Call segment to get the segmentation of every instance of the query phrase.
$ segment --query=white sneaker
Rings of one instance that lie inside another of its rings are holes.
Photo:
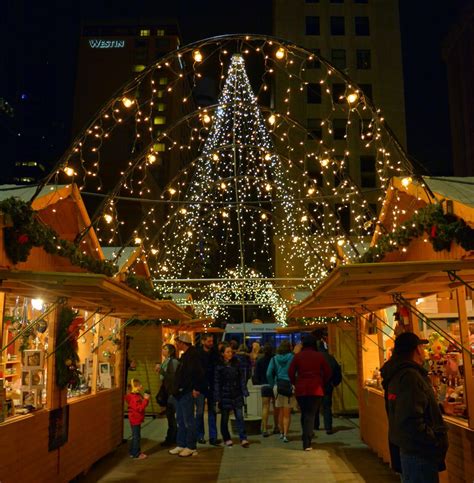
[[[313,448],[312,447],[308,447],[303,450],[305,451],[313,451]]]
[[[173,455],[177,455],[181,453],[181,450],[182,452],[184,448],[178,446],[168,451],[169,454]]]
[[[197,450],[193,449],[185,448],[179,453],[179,457],[184,457],[195,456],[198,454]]]

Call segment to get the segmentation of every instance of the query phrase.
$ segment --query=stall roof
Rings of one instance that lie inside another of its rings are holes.
[[[223,333],[225,329],[210,326],[216,321],[212,318],[202,318],[200,319],[196,319],[183,321],[179,324],[173,327],[178,331],[202,332],[217,333]]]
[[[152,300],[114,280],[102,275],[82,273],[44,272],[0,270],[0,291],[33,298],[41,298],[50,302],[54,301],[61,297],[67,298],[69,304],[75,308],[106,313],[112,310],[111,315],[120,318],[157,319],[173,319],[186,320],[192,317],[170,300]]]
[[[432,177],[424,176],[423,180],[433,192],[437,193],[445,198],[457,201],[467,206],[474,207],[474,177]]]
[[[405,298],[411,300],[450,290],[460,285],[460,281],[452,281],[446,271],[454,271],[466,282],[474,282],[474,260],[437,260],[433,261],[356,264],[341,266],[335,269],[330,275],[312,294],[290,310],[288,317],[352,316],[356,308],[360,312],[376,311],[394,305],[393,294],[400,294]]]

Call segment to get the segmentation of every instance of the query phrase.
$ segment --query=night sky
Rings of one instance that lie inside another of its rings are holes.
[[[6,99],[15,109],[15,118],[0,114],[0,142],[4,147],[1,160],[3,167],[12,162],[21,149],[24,156],[38,156],[51,165],[57,160],[70,142],[70,136],[77,49],[81,22],[88,19],[98,20],[105,18],[164,16],[178,18],[184,43],[226,33],[251,33],[272,34],[271,0],[242,0],[238,2],[174,0],[167,6],[164,2],[140,0],[129,1],[83,0],[58,1],[44,0],[4,0],[0,25],[0,98]],[[473,0],[430,1],[426,0],[400,0],[401,27],[405,82],[408,146],[409,155],[427,168],[431,174],[451,175],[451,153],[446,69],[441,57],[443,39],[463,6]],[[23,139],[21,143],[12,144],[14,137]],[[229,14],[229,6],[235,9]]]

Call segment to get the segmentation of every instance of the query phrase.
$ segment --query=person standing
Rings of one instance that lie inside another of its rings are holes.
[[[324,387],[331,378],[331,368],[321,353],[317,352],[316,347],[316,338],[312,335],[305,335],[302,341],[302,350],[294,356],[289,368],[289,377],[291,382],[295,387],[296,398],[301,410],[301,419],[303,448],[306,452],[312,450],[311,446],[316,413],[319,409],[324,392]]]
[[[248,397],[247,384],[245,373],[242,368],[238,359],[234,354],[232,349],[227,343],[221,347],[220,360],[216,368],[215,377],[215,400],[218,404],[221,411],[221,433],[226,446],[231,447],[233,444],[228,427],[230,412],[234,411],[236,423],[238,429],[241,445],[246,449],[249,445],[246,434],[243,414],[244,398]]]
[[[327,341],[322,338],[317,345],[318,350],[323,356],[330,367],[332,374],[330,379],[324,387],[324,395],[321,404],[324,424],[324,428],[327,434],[330,435],[334,433],[333,426],[332,399],[334,388],[342,382],[342,372],[341,367],[337,361],[328,351]],[[320,408],[318,408],[315,417],[315,430],[319,430],[320,424],[320,416],[319,418]]]
[[[172,394],[174,386],[174,382],[175,376],[179,363],[176,357],[176,349],[174,345],[170,344],[164,344],[162,350],[163,361],[159,366],[159,376],[161,383],[164,387],[164,392],[167,396],[166,405],[166,414],[168,425],[167,434],[165,440],[160,444],[163,446],[171,446],[176,444],[177,429],[176,416],[176,410]]]
[[[420,339],[415,333],[405,332],[395,338],[393,356],[381,367],[382,383],[385,393],[385,401],[389,427],[389,440],[392,468],[402,474],[402,481],[413,483],[437,483],[439,479],[439,472],[445,469],[445,458],[448,447],[447,427],[443,420],[427,371],[423,367],[425,357],[423,345],[429,342],[425,339]]]
[[[145,410],[148,405],[150,397],[148,393],[141,394],[143,387],[138,379],[132,379],[130,383],[130,392],[125,396],[125,400],[128,406],[128,417],[131,427],[132,437],[129,449],[129,454],[131,458],[140,459],[146,459],[147,455],[141,452],[141,424],[144,422]]]
[[[271,402],[273,405],[273,412],[274,422],[273,433],[276,434],[280,433],[278,426],[278,408],[275,407],[275,398],[273,388],[268,382],[266,373],[269,365],[274,355],[273,348],[270,343],[265,343],[262,356],[256,360],[255,369],[252,384],[261,386],[262,410],[262,437],[269,437],[268,426],[268,421]]]
[[[193,456],[197,455],[196,444],[197,440],[195,414],[194,415],[195,399],[202,393],[205,382],[204,374],[197,349],[192,344],[191,338],[188,334],[184,333],[176,336],[176,342],[178,351],[183,352],[175,376],[175,381],[173,395],[176,401],[177,431],[177,445],[174,449],[168,450],[170,454],[185,457]]]
[[[207,402],[209,438],[209,443],[215,446],[219,444],[217,437],[216,412],[214,397],[214,386],[215,370],[218,362],[219,356],[217,351],[214,347],[214,339],[212,334],[206,333],[201,335],[201,344],[198,349],[201,365],[204,371],[205,378],[204,389],[196,400],[196,415],[197,437],[198,443],[202,444],[206,444],[205,436],[204,411],[206,400]]]
[[[269,384],[274,389],[275,399],[275,405],[278,409],[278,426],[280,430],[280,437],[285,443],[289,443],[288,435],[291,419],[291,414],[294,398],[292,393],[289,375],[288,371],[294,356],[291,350],[290,342],[286,341],[282,341],[277,350],[277,354],[272,359],[268,367],[266,375]],[[289,390],[285,395],[282,390],[286,384]]]

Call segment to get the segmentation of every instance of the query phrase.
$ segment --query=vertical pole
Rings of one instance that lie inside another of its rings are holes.
[[[466,398],[466,402],[468,410],[468,421],[470,429],[474,429],[474,387],[472,361],[472,355],[470,349],[470,344],[469,325],[466,307],[466,295],[464,286],[456,287],[456,296],[459,316],[460,338],[462,349],[462,354],[464,369],[464,393]]]

